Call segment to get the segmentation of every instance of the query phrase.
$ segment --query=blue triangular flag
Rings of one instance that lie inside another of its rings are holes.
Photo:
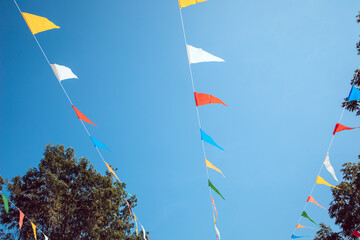
[[[94,138],[95,137],[90,136],[91,139],[95,147],[102,148],[106,149],[110,151],[110,149],[105,145],[99,141]]]
[[[358,89],[353,85],[350,92],[347,100],[348,102],[356,100],[360,100],[360,90]]]
[[[215,146],[222,150],[224,150],[223,148],[216,144],[214,140],[201,129],[200,128],[201,134],[201,139],[206,142]]]
[[[292,235],[291,238],[292,239],[300,238],[307,237],[309,236],[300,236]]]

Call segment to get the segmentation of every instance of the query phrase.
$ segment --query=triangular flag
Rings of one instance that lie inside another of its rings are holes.
[[[36,225],[35,224],[31,222],[32,227],[33,229],[35,240],[37,240],[36,229]]]
[[[347,100],[348,102],[358,100],[360,100],[360,90],[358,89],[353,85],[350,92],[348,97]]]
[[[316,202],[314,198],[310,195],[307,200],[307,202],[311,202],[315,204],[324,209],[325,209],[325,208]]]
[[[109,171],[110,172],[114,175],[119,182],[121,182],[112,168],[104,161],[104,162],[106,165]]]
[[[22,211],[19,210],[19,229],[21,229],[23,224],[24,214],[23,215]]]
[[[105,145],[99,141],[94,138],[95,137],[90,136],[91,139],[95,147],[99,148],[103,148],[109,150],[110,152],[110,149]]]
[[[298,224],[297,223],[296,228],[307,228],[305,226]]]
[[[138,230],[137,217],[135,214],[136,213],[133,214],[134,216],[136,227],[136,234],[138,237]]]
[[[57,26],[46,18],[39,16],[23,12],[21,13],[25,20],[30,30],[34,35],[40,32],[41,32],[56,28],[60,28],[61,27]]]
[[[225,199],[218,190],[211,182],[208,178],[208,186],[212,189],[220,196],[225,200]]]
[[[200,48],[197,48],[190,45],[187,45],[187,48],[189,60],[190,63],[211,62],[224,62],[224,60],[209,53],[205,51]]]
[[[126,201],[130,214],[130,215],[133,219],[132,215],[132,212],[130,206],[130,205],[126,199]]]
[[[291,239],[294,239],[307,237],[309,236],[299,236],[293,235],[292,234]]]
[[[326,158],[325,156],[324,164],[326,168],[336,181],[338,182],[338,180],[336,176],[335,172],[330,162],[329,158],[329,154],[327,152]]]
[[[76,108],[73,106],[72,106],[78,118],[81,120],[94,125],[95,127],[96,125],[90,120],[82,113]]]
[[[206,142],[213,145],[214,146],[222,150],[224,150],[223,148],[216,144],[214,140],[201,129],[200,128],[201,134],[201,139]]]
[[[143,231],[143,236],[144,240],[146,240],[146,233],[144,228],[141,224],[141,227]]]
[[[218,229],[216,225],[214,225],[215,227],[216,232],[219,238],[219,240],[221,239],[219,230]]]
[[[216,220],[214,212],[213,213],[214,224],[216,225]]]
[[[48,240],[48,237],[43,233],[45,240]]]
[[[65,66],[60,65],[56,64],[51,64],[51,67],[54,73],[58,80],[58,81],[62,81],[63,80],[77,78],[75,79],[79,78],[73,73],[71,69]]]
[[[211,200],[214,207],[214,211],[215,209],[216,214],[218,214],[215,204],[215,203],[212,197],[211,196]]]
[[[353,236],[360,237],[360,233],[355,230],[352,232],[352,234]]]
[[[205,162],[207,167],[212,169],[220,173],[225,177],[221,170],[220,170],[216,167],[210,162],[205,158]]]
[[[9,206],[7,197],[2,193],[2,197],[4,205],[4,206],[6,213],[9,213]]]
[[[353,128],[347,127],[339,123],[336,123],[335,130],[334,128],[333,135],[335,135],[335,133],[345,130],[350,130],[355,128]]]
[[[305,218],[306,218],[312,222],[316,225],[318,226],[318,224],[311,219],[307,214],[305,211],[303,211],[301,216]]]
[[[197,106],[199,106],[209,104],[224,104],[222,105],[227,106],[223,101],[216,97],[209,94],[201,93],[194,92],[195,99],[196,105]]]
[[[333,188],[341,189],[337,187],[333,185],[332,185],[325,181],[322,177],[318,176],[316,180],[316,184],[321,184],[326,185],[330,187],[335,187]]]
[[[208,0],[179,0],[179,7],[181,8],[186,7],[197,3],[199,2],[203,2]]]

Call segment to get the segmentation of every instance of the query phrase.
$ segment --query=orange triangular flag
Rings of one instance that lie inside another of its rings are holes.
[[[19,218],[19,228],[20,230],[23,224],[24,214],[19,210],[20,215]]]
[[[297,223],[296,228],[306,228],[306,227],[299,224],[298,225]]]
[[[106,165],[109,171],[110,172],[114,175],[119,182],[121,182],[119,178],[117,176],[113,169],[104,161],[104,162]]]
[[[212,197],[211,196],[211,200],[213,204],[215,212],[217,213],[215,214],[218,214],[215,204],[215,203]]]
[[[82,113],[76,108],[73,106],[72,106],[76,114],[79,119],[91,124],[94,124],[92,125],[97,126],[90,120]]]
[[[310,195],[307,200],[307,202],[311,202],[315,204],[324,209],[325,209],[325,208],[316,202],[314,198]]]

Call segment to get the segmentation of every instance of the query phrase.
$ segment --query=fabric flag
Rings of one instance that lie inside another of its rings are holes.
[[[293,235],[292,234],[291,239],[295,239],[300,238],[307,237],[309,236],[299,236]]]
[[[209,104],[224,104],[222,105],[227,106],[223,101],[216,97],[209,94],[201,93],[194,92],[195,99],[196,105],[197,106],[199,106]]]
[[[124,191],[122,187],[116,182],[115,183],[116,186],[119,190]]]
[[[330,184],[323,179],[322,177],[318,176],[316,180],[316,184],[321,184],[325,185],[339,189],[340,189],[340,188]]]
[[[360,237],[360,233],[355,230],[352,232],[352,234],[353,236]]]
[[[360,100],[360,90],[358,89],[353,85],[350,92],[348,97],[347,100],[348,102],[358,100]]]
[[[333,134],[334,136],[336,132],[339,132],[345,130],[350,130],[355,128],[353,128],[347,127],[339,123],[336,123],[335,130],[334,128]]]
[[[126,199],[126,202],[131,216],[133,219],[132,215],[132,212],[130,206],[130,205]]]
[[[24,215],[19,209],[19,229],[21,229],[23,224]]]
[[[56,64],[51,64],[51,67],[54,73],[58,80],[59,81],[65,80],[67,79],[71,79],[75,78],[78,79],[78,77],[73,73],[71,69],[65,66],[60,65]]]
[[[193,63],[208,62],[224,62],[224,60],[209,53],[205,51],[200,48],[197,48],[190,45],[187,45],[187,48],[189,61],[192,65]]]
[[[216,225],[216,220],[214,212],[213,213],[214,224]]]
[[[136,234],[138,237],[138,230],[137,217],[135,214],[136,213],[133,214],[134,216],[136,227]]]
[[[90,120],[82,113],[76,108],[72,105],[73,108],[78,118],[81,120],[94,125],[94,126],[98,126],[96,125]]]
[[[146,233],[144,228],[141,224],[141,227],[143,231],[143,236],[144,240],[146,240]]]
[[[296,228],[307,228],[305,226],[298,224],[297,223]]]
[[[208,178],[208,186],[212,189],[220,196],[225,200],[225,199],[218,190],[211,182]]]
[[[45,240],[48,240],[48,237],[43,233]]]
[[[6,213],[9,213],[9,206],[7,197],[2,193],[2,197],[4,205],[4,206]]]
[[[324,164],[326,168],[336,181],[338,182],[338,180],[336,176],[335,172],[330,162],[329,158],[329,154],[327,152],[326,158],[325,156]]]
[[[214,225],[215,227],[216,232],[219,238],[219,240],[221,239],[219,230],[218,229],[216,225]]]
[[[95,147],[99,148],[103,148],[109,150],[110,152],[110,149],[105,145],[99,141],[94,138],[95,137],[90,136],[91,139]]]
[[[311,219],[304,210],[301,215],[302,217],[306,218],[312,222],[316,225],[318,226],[318,224]]]
[[[104,162],[106,165],[109,171],[110,172],[114,175],[119,182],[121,182],[114,171],[113,170],[105,161]]]
[[[324,209],[325,209],[325,208],[316,202],[314,198],[310,195],[307,200],[307,202],[311,202],[315,204]]]
[[[36,225],[35,224],[31,222],[32,227],[33,229],[35,240],[37,240],[36,229]]]
[[[216,214],[218,214],[215,204],[215,203],[212,197],[211,196],[211,200],[214,207],[214,211],[215,209]]]
[[[208,0],[179,0],[179,7],[181,8],[189,6],[194,4],[198,4],[197,3],[206,1]]]
[[[205,162],[207,167],[212,169],[220,173],[225,177],[221,170],[220,170],[216,167],[210,162],[205,158]]]
[[[201,139],[206,142],[213,145],[214,146],[222,150],[224,150],[223,148],[216,144],[214,140],[201,129],[200,128],[201,134]]]
[[[33,35],[37,34],[37,33],[49,30],[56,28],[60,28],[61,27],[57,26],[46,18],[39,16],[23,12],[21,13],[31,31]]]

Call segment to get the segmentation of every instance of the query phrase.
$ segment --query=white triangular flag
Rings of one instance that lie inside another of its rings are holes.
[[[146,235],[144,227],[141,225],[143,232],[143,236],[144,240],[146,240]]]
[[[209,53],[205,51],[200,48],[197,48],[190,45],[187,45],[187,48],[189,60],[190,63],[209,62],[224,62],[224,60]]]
[[[58,80],[61,81],[67,79],[78,78],[72,71],[71,69],[65,66],[60,65],[56,64],[51,64],[51,67],[55,74]]]
[[[215,229],[217,234],[219,238],[219,240],[221,239],[219,230],[218,230],[216,225],[215,224]]]
[[[48,237],[43,233],[45,240],[48,240]]]
[[[335,172],[330,162],[329,158],[329,154],[327,152],[326,158],[325,156],[324,164],[326,168],[336,181],[338,182],[338,180],[336,176]]]

